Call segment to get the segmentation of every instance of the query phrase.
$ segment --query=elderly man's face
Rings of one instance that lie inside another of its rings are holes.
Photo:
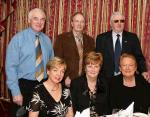
[[[117,33],[119,33],[123,31],[124,27],[125,20],[123,16],[121,15],[114,15],[112,18],[111,24],[112,28],[113,31]]]
[[[35,11],[32,15],[31,19],[28,20],[30,21],[28,21],[32,29],[36,32],[40,32],[44,27],[45,22],[46,18],[44,13],[42,12]]]
[[[78,14],[73,17],[73,21],[71,23],[73,30],[73,31],[78,32],[82,32],[84,29],[85,25],[85,21],[84,17],[80,14]]]

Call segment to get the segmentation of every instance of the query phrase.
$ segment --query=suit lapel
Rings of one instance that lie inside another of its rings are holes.
[[[109,45],[105,47],[108,47],[109,52],[111,56],[109,57],[112,57],[113,62],[114,60],[114,53],[113,42],[112,35],[112,31],[110,31],[110,33],[108,35],[106,41],[107,39],[107,45]]]
[[[83,55],[85,55],[86,50],[85,52],[86,47],[87,42],[88,43],[84,34],[83,32]]]
[[[125,31],[123,31],[122,40],[122,53],[126,50],[128,41],[127,39],[127,35],[126,35]]]

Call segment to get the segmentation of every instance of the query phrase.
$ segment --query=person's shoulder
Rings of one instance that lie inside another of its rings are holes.
[[[136,74],[135,76],[136,78],[136,82],[146,85],[149,84],[144,77],[140,74]]]
[[[135,33],[124,30],[123,33],[124,35],[133,36],[137,36],[137,34]]]
[[[122,81],[123,77],[121,73],[120,75],[114,76],[111,78],[111,83],[114,84]]]
[[[64,32],[60,34],[56,37],[68,37],[74,34],[71,33],[73,32]],[[62,39],[64,38],[59,38]]]
[[[97,37],[102,36],[104,36],[112,34],[112,31],[106,31],[108,32],[103,32],[97,35]]]
[[[69,89],[69,87],[68,87],[63,83],[61,83],[61,86],[63,90],[65,89]]]
[[[108,32],[104,32],[97,35],[96,39],[100,39],[103,40],[107,39],[112,36],[112,31],[106,31]]]
[[[22,30],[16,33],[13,37],[18,37],[24,35],[24,33],[27,33],[27,29],[23,29],[25,30]]]
[[[93,39],[93,37],[86,33],[83,33],[83,36],[88,39]]]
[[[42,32],[41,33],[41,37],[42,35],[45,39],[49,39],[50,40],[49,36]]]
[[[51,42],[51,38],[49,38],[49,36],[42,32],[41,33],[40,35],[42,36],[42,40],[49,45],[49,44],[53,43]]]
[[[27,29],[25,29],[23,30],[18,32],[12,37],[11,42],[12,43],[20,42],[23,38],[25,38],[27,33]]]
[[[81,85],[84,81],[85,77],[83,76],[79,76],[81,77],[78,77],[72,80],[71,83],[76,85],[76,87],[78,83],[79,85],[81,82]]]
[[[39,84],[35,86],[34,89],[36,91],[43,90],[44,89],[44,85],[43,84]]]

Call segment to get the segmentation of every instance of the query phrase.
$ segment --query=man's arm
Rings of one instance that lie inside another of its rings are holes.
[[[9,44],[7,49],[6,58],[6,68],[7,82],[8,88],[11,90],[12,96],[17,96],[21,95],[20,90],[18,83],[18,76],[17,72],[18,74],[19,59],[19,52],[18,39],[15,37],[14,37]]]

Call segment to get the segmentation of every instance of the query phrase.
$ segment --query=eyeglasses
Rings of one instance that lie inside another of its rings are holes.
[[[113,19],[114,23],[119,23],[117,22],[123,23],[126,21],[122,19],[123,20],[114,20]]]

